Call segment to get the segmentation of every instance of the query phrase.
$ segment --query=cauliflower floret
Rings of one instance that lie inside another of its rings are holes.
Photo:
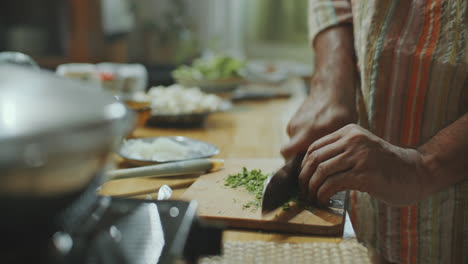
[[[177,84],[166,87],[162,86],[153,87],[148,91],[148,95],[151,97],[152,103],[153,114],[184,114],[193,113],[208,112],[220,110],[222,103],[222,99],[215,95],[203,93],[198,87],[186,88]]]

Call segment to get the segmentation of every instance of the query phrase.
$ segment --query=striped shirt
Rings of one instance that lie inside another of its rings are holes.
[[[362,104],[359,109],[360,119],[371,132],[393,144],[405,147],[418,147],[468,111],[468,47],[466,41],[468,26],[467,1],[459,0],[333,0],[309,0],[309,24],[311,41],[320,32],[329,27],[345,23],[353,23],[355,47],[360,78],[358,98]],[[433,195],[413,206],[398,208],[389,206],[363,193],[353,192],[351,196],[351,217],[359,240],[376,250],[389,261],[400,263],[468,263],[468,180]]]

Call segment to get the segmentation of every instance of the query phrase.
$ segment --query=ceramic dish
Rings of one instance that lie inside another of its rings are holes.
[[[213,144],[203,141],[181,136],[174,136],[172,137],[153,137],[143,138],[129,139],[132,140],[140,140],[147,143],[150,143],[159,138],[165,138],[173,141],[183,146],[188,148],[187,154],[184,158],[167,160],[163,159],[151,160],[139,159],[133,158],[123,154],[123,148],[126,146],[123,143],[121,147],[117,154],[123,158],[124,160],[133,165],[140,166],[151,165],[170,162],[186,160],[204,158],[208,158],[219,154],[219,148]]]

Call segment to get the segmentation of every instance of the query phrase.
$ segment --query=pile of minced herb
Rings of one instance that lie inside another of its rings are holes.
[[[255,200],[249,202],[243,205],[244,209],[248,208],[257,209],[261,204],[262,194],[263,190],[264,182],[270,174],[263,173],[260,169],[254,169],[249,171],[246,167],[243,167],[242,172],[235,174],[227,175],[229,176],[225,179],[225,183],[224,185],[232,188],[236,188],[240,186],[244,187],[248,192],[254,195]]]

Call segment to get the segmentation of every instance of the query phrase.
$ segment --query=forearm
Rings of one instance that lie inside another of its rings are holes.
[[[354,99],[354,92],[355,86],[358,76],[354,49],[353,32],[351,24],[346,24],[329,28],[318,34],[314,40],[313,47],[315,55],[315,71],[312,79],[311,90],[322,88],[328,89],[325,91],[316,91],[319,92],[330,92],[335,93],[342,98]],[[311,93],[311,96],[315,96],[317,93]],[[318,82],[322,85],[317,85]]]
[[[441,131],[417,150],[422,153],[425,178],[424,181],[426,184],[424,191],[423,196],[428,196],[434,193],[464,180],[468,180],[468,114],[466,114]]]

